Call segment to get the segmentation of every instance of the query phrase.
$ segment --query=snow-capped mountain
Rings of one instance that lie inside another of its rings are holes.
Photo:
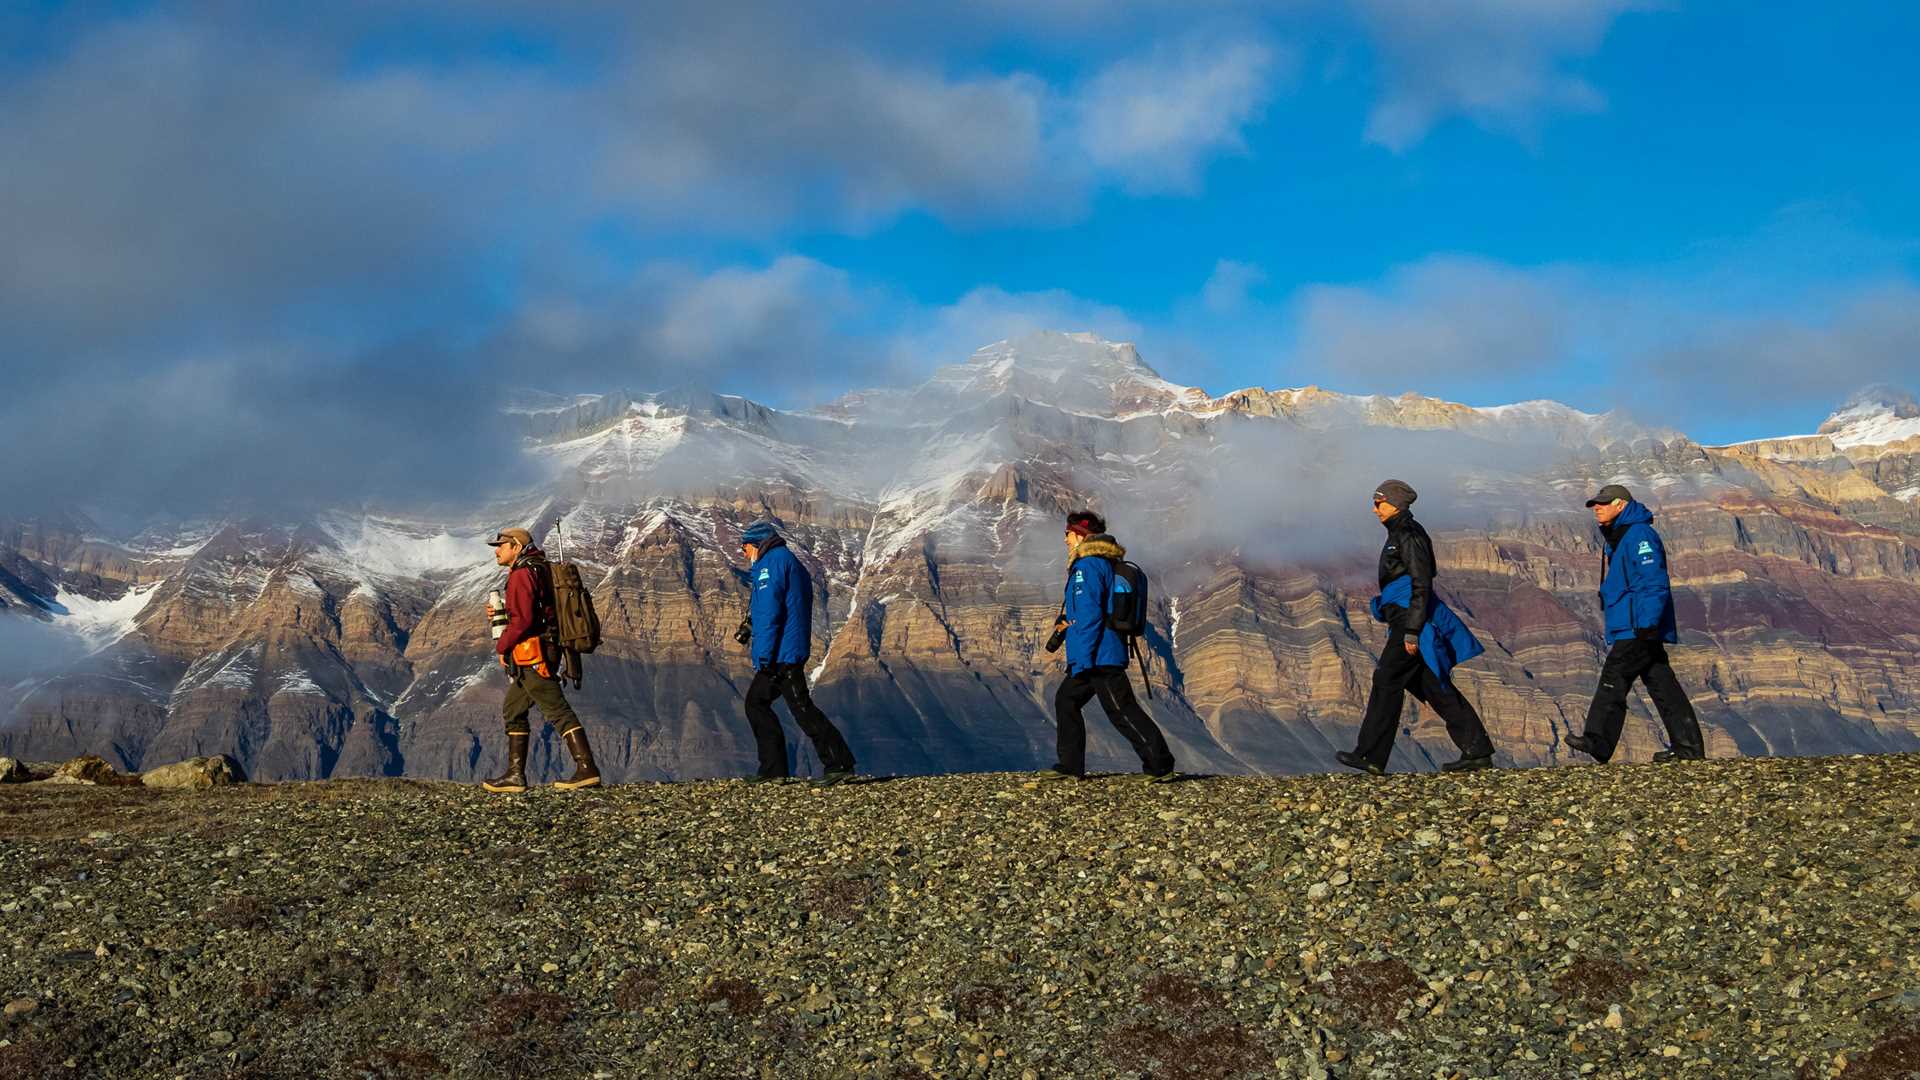
[[[1599,483],[1626,482],[1657,508],[1674,559],[1689,647],[1676,653],[1718,749],[1763,752],[1920,746],[1920,682],[1889,658],[1912,652],[1904,629],[1920,624],[1920,528],[1897,451],[1920,410],[1885,393],[1850,403],[1816,436],[1718,448],[1548,401],[1478,408],[1416,395],[1357,397],[1312,387],[1213,394],[1160,377],[1130,345],[1079,334],[1038,334],[990,345],[912,388],[862,391],[804,412],[703,392],[522,395],[505,415],[550,481],[457,514],[414,508],[334,510],[299,520],[162,521],[122,538],[82,517],[0,524],[0,620],[60,628],[71,653],[0,697],[0,752],[40,758],[94,750],[125,765],[225,751],[263,778],[400,772],[465,780],[496,766],[502,681],[489,656],[480,602],[500,576],[483,541],[502,525],[521,524],[588,570],[607,632],[577,702],[616,777],[675,777],[747,772],[753,751],[738,703],[750,672],[730,633],[744,612],[738,530],[763,515],[780,519],[819,590],[812,668],[821,702],[841,721],[866,767],[882,771],[1033,767],[1051,760],[1050,695],[1059,660],[1039,649],[1058,603],[1063,512],[1093,505],[1157,581],[1151,655],[1157,712],[1185,766],[1201,772],[1322,768],[1331,749],[1350,741],[1380,632],[1366,614],[1376,533],[1366,496],[1388,474],[1412,481],[1442,548],[1442,588],[1490,645],[1461,678],[1515,761],[1559,760],[1563,733],[1580,719],[1597,665],[1595,540],[1581,502]],[[1421,767],[1444,752],[1444,732],[1418,712],[1404,765]],[[1123,744],[1103,735],[1104,761],[1125,765]],[[1632,735],[1631,753],[1653,749],[1651,727]]]
[[[1884,447],[1920,438],[1920,406],[1910,394],[1893,388],[1881,386],[1868,389],[1852,398],[1819,427],[1818,434],[1827,437],[1836,447],[1846,450],[1862,447]]]
[[[1822,479],[1817,487],[1824,498],[1841,503],[1869,503],[1889,497],[1911,504],[1920,501],[1920,404],[1906,391],[1878,385],[1855,394],[1818,427],[1816,434],[1755,440],[1723,448],[1728,453],[1756,458],[1773,465],[1792,463]],[[1870,520],[1880,520],[1885,514],[1867,511]]]

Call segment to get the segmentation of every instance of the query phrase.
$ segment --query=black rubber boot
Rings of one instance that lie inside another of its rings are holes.
[[[482,780],[483,790],[498,793],[514,793],[526,791],[525,768],[530,736],[526,734],[508,734],[508,763],[505,771],[498,777]]]
[[[564,742],[576,762],[576,770],[571,778],[555,783],[554,788],[561,790],[572,790],[601,785],[601,776],[595,764],[584,728],[576,728],[564,737]]]

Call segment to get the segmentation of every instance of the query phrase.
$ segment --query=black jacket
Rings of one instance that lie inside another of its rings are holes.
[[[1411,597],[1406,609],[1390,604],[1384,610],[1392,627],[1410,637],[1418,637],[1431,613],[1433,592],[1432,583],[1436,573],[1431,540],[1423,526],[1415,520],[1409,511],[1403,509],[1385,523],[1387,539],[1379,560],[1378,581],[1381,589],[1402,575],[1411,578]]]

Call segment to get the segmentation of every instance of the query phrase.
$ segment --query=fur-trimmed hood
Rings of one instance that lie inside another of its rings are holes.
[[[1118,561],[1125,559],[1126,551],[1110,534],[1097,534],[1084,539],[1074,551],[1074,558],[1099,557]]]

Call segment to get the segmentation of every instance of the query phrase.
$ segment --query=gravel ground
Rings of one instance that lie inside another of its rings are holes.
[[[242,786],[185,794],[130,788],[0,788],[0,1080],[38,1076],[426,1077],[447,1076],[990,1077],[1808,1077],[1889,1078],[1920,1071],[1920,756],[1565,768],[1439,776],[1196,779],[1159,787],[1121,776],[1063,785],[1003,774],[870,781],[827,790],[706,782],[506,797],[448,784],[384,781]]]

